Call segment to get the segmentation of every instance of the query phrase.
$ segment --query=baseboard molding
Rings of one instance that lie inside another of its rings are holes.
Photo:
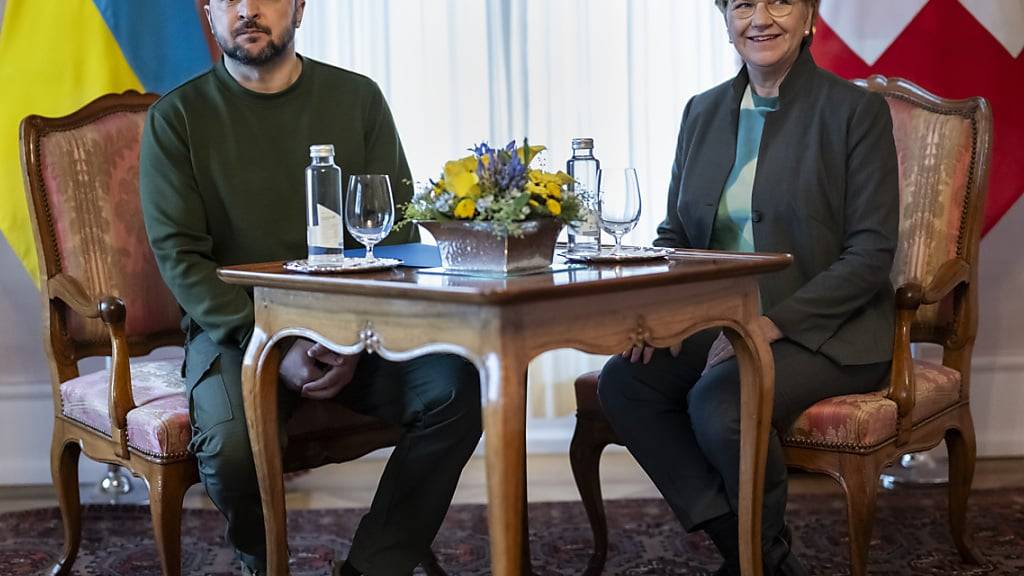
[[[49,452],[48,447],[43,454],[29,458],[7,458],[0,461],[0,486],[14,486],[45,485],[51,483],[51,473],[49,459]],[[79,473],[79,482],[84,485],[94,485],[106,474],[106,464],[93,461],[83,454],[80,458]]]
[[[52,387],[50,381],[32,381],[6,380],[0,379],[0,405],[20,401],[37,401],[44,400],[49,401],[52,397]]]
[[[1024,456],[1024,441],[1019,434],[1009,435],[1014,437],[1006,437],[1002,435],[994,435],[990,434],[983,437],[978,437],[977,442],[978,446],[977,457],[982,458],[1018,458]]]
[[[1024,420],[1020,414],[1020,408],[1024,403],[1024,357],[992,358],[982,358],[975,359],[972,365],[971,392],[971,406],[975,429],[979,456],[994,457],[1015,457],[1024,455]]]
[[[576,419],[575,414],[566,417],[546,419],[528,419],[527,423],[526,442],[527,452],[531,454],[547,454],[568,453],[569,446]]]
[[[44,457],[20,458],[15,459],[11,458],[0,460],[0,485],[9,486],[49,484],[51,477],[48,453]]]
[[[1017,372],[1024,373],[1024,356],[1018,356],[1002,357],[990,356],[988,357],[976,357],[972,359],[972,374],[982,373],[1003,372]]]

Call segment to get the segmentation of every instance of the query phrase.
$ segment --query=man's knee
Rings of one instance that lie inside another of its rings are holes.
[[[478,437],[482,434],[481,393],[479,373],[474,365],[461,357],[450,355],[441,355],[429,358],[433,376],[431,384],[426,390],[421,391],[421,399],[423,403],[423,412],[418,419],[424,427],[428,427],[448,422],[458,424],[464,435]]]

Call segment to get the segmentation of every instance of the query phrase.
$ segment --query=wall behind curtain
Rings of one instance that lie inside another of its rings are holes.
[[[342,0],[330,2],[309,2],[297,46],[302,54],[366,74],[378,82],[392,107],[413,173],[417,180],[435,177],[445,160],[464,154],[467,147],[485,139],[495,145],[524,137],[549,147],[545,160],[551,169],[564,169],[572,137],[594,137],[596,154],[606,168],[636,166],[645,202],[641,222],[626,241],[649,244],[665,211],[667,188],[681,113],[688,98],[733,76],[737,68],[735,53],[727,41],[722,16],[711,2],[667,0],[486,0],[478,3],[460,0]],[[530,366],[531,417],[556,419],[571,413],[575,406],[571,385],[578,373],[600,367],[604,359],[566,350],[544,354]]]

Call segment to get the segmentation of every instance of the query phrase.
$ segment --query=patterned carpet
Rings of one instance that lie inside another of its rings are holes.
[[[1024,490],[977,491],[972,495],[969,521],[977,546],[987,559],[981,566],[962,565],[947,533],[945,493],[939,489],[918,489],[881,495],[870,561],[871,575],[1024,575]],[[703,535],[685,536],[665,504],[656,500],[624,500],[607,502],[612,544],[606,575],[707,575],[718,563],[717,553]],[[84,518],[84,541],[73,573],[80,575],[160,575],[149,525],[148,507],[88,506]],[[580,574],[591,549],[590,533],[582,507],[577,502],[530,505],[532,555],[537,576]],[[800,496],[791,499],[789,515],[800,554],[814,575],[847,575],[844,503],[837,496]],[[59,514],[54,508],[0,515],[0,574],[8,576],[39,574],[51,563],[62,543]],[[361,510],[308,510],[289,513],[292,574],[302,576],[327,573],[329,560],[346,552]],[[451,575],[483,575],[488,573],[485,508],[465,505],[452,508],[434,546],[443,564]],[[186,511],[184,523],[184,573],[192,575],[233,576],[238,572],[223,538],[223,521],[216,511]]]

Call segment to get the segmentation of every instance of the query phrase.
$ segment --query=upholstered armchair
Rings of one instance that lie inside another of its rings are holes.
[[[138,189],[139,150],[145,116],[156,95],[131,92],[100,97],[73,114],[59,118],[27,117],[21,124],[22,165],[38,253],[43,305],[44,344],[51,369],[54,409],[51,469],[62,515],[65,538],[64,550],[49,573],[56,575],[70,574],[81,540],[81,513],[77,464],[81,451],[93,460],[120,465],[146,480],[149,487],[154,534],[164,575],[181,575],[180,528],[183,495],[199,479],[196,462],[187,449],[191,436],[189,405],[178,360],[129,361],[161,347],[183,345],[180,308],[161,280],[144,229]],[[302,401],[288,427],[289,440],[283,463],[287,472],[350,460],[398,441],[400,429],[350,411],[334,402]],[[77,361],[90,356],[111,356],[110,369],[80,376]],[[432,558],[424,566],[429,574],[444,574]]]
[[[859,84],[886,97],[891,109],[899,162],[901,190],[900,239],[892,276],[897,304],[892,368],[888,386],[876,393],[835,397],[812,405],[782,437],[788,466],[831,476],[843,487],[847,504],[851,574],[865,576],[880,473],[905,454],[929,449],[945,441],[949,455],[949,521],[953,540],[964,562],[977,562],[965,524],[967,503],[975,464],[975,438],[969,403],[971,355],[976,334],[978,297],[977,268],[979,237],[984,208],[991,141],[991,111],[982,97],[955,101],[941,99],[905,80],[875,76]],[[591,524],[596,547],[584,574],[594,576],[602,571],[607,553],[607,527],[601,497],[598,462],[605,445],[619,443],[597,400],[597,372],[581,375],[574,384],[578,404],[577,421],[570,452],[573,473]],[[941,364],[912,357],[911,342],[932,343],[942,347]]]

